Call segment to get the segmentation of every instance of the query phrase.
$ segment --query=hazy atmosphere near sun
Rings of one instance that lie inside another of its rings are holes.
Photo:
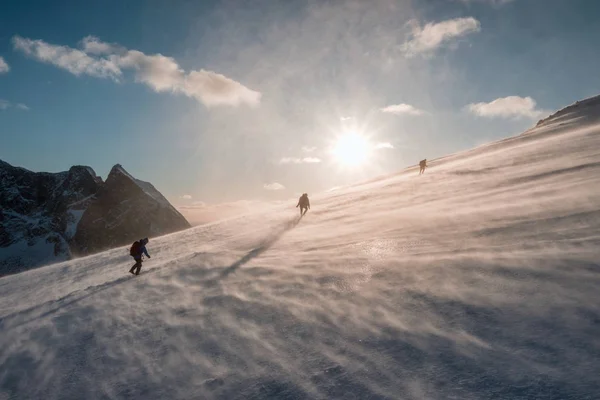
[[[42,1],[24,0],[0,3],[0,400],[213,399],[445,399],[578,400],[600,398],[600,51],[600,0],[364,0]]]
[[[327,1],[217,0],[196,2],[133,1],[63,2],[20,1],[2,4],[0,18],[0,159],[35,171],[63,171],[76,164],[89,165],[104,178],[113,164],[120,163],[136,177],[151,182],[192,220],[210,204],[227,203],[226,210],[252,208],[265,201],[287,200],[303,192],[315,193],[397,170],[403,167],[521,132],[555,109],[595,94],[600,85],[598,44],[600,3],[582,0],[422,0]]]
[[[124,247],[0,278],[0,399],[417,399],[556,399],[594,399],[600,391],[598,329],[600,318],[599,263],[600,181],[600,101],[600,97],[572,106],[528,133],[436,160],[423,176],[414,168],[310,198],[314,207],[302,218],[286,204],[151,239],[148,247],[152,258],[144,262],[140,277],[127,274],[131,261]]]

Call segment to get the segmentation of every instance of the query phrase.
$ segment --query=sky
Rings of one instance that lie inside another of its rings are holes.
[[[177,206],[202,208],[209,204],[285,200],[306,192],[312,194],[397,171],[425,159],[432,159],[522,132],[557,109],[600,92],[600,23],[600,3],[594,0],[319,0],[103,1],[21,1],[4,2],[0,9],[0,160],[35,171],[59,172],[73,165],[90,165],[103,179],[117,162],[137,178],[151,182]]]

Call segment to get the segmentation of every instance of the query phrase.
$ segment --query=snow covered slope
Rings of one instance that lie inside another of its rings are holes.
[[[598,123],[600,120],[600,95],[599,95],[575,103],[558,111],[546,118],[539,121],[536,127],[540,127],[552,125],[557,125],[562,126],[566,124],[572,124],[581,125],[594,123]]]
[[[423,177],[412,167],[398,174],[311,198],[312,210],[300,221],[294,204],[150,240],[150,256],[137,278],[126,273],[132,263],[125,247],[0,279],[0,399],[329,399],[596,399],[600,391],[600,150],[600,126],[569,126],[569,130],[541,127],[525,135],[433,161]]]

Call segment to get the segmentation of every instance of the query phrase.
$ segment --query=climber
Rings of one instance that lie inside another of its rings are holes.
[[[136,262],[129,271],[132,274],[139,275],[142,265],[143,260],[142,255],[145,254],[147,258],[151,258],[147,251],[146,247],[145,247],[149,240],[148,238],[145,238],[133,243],[130,249],[130,254]]]
[[[424,159],[419,162],[420,170],[419,175],[423,174],[427,165],[427,161],[428,160]]]
[[[300,207],[300,213],[302,217],[306,213],[309,208],[310,210],[310,202],[307,193],[304,193],[299,199],[298,203],[296,207],[296,208]]]

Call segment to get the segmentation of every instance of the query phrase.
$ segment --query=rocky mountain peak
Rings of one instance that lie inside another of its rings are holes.
[[[187,228],[191,225],[184,218],[152,184],[135,179],[119,163],[112,168],[105,183],[91,167],[78,165],[71,167],[68,171],[56,173],[34,172],[0,161],[0,276],[71,258],[74,254],[83,255],[126,244],[141,237],[160,235]]]

